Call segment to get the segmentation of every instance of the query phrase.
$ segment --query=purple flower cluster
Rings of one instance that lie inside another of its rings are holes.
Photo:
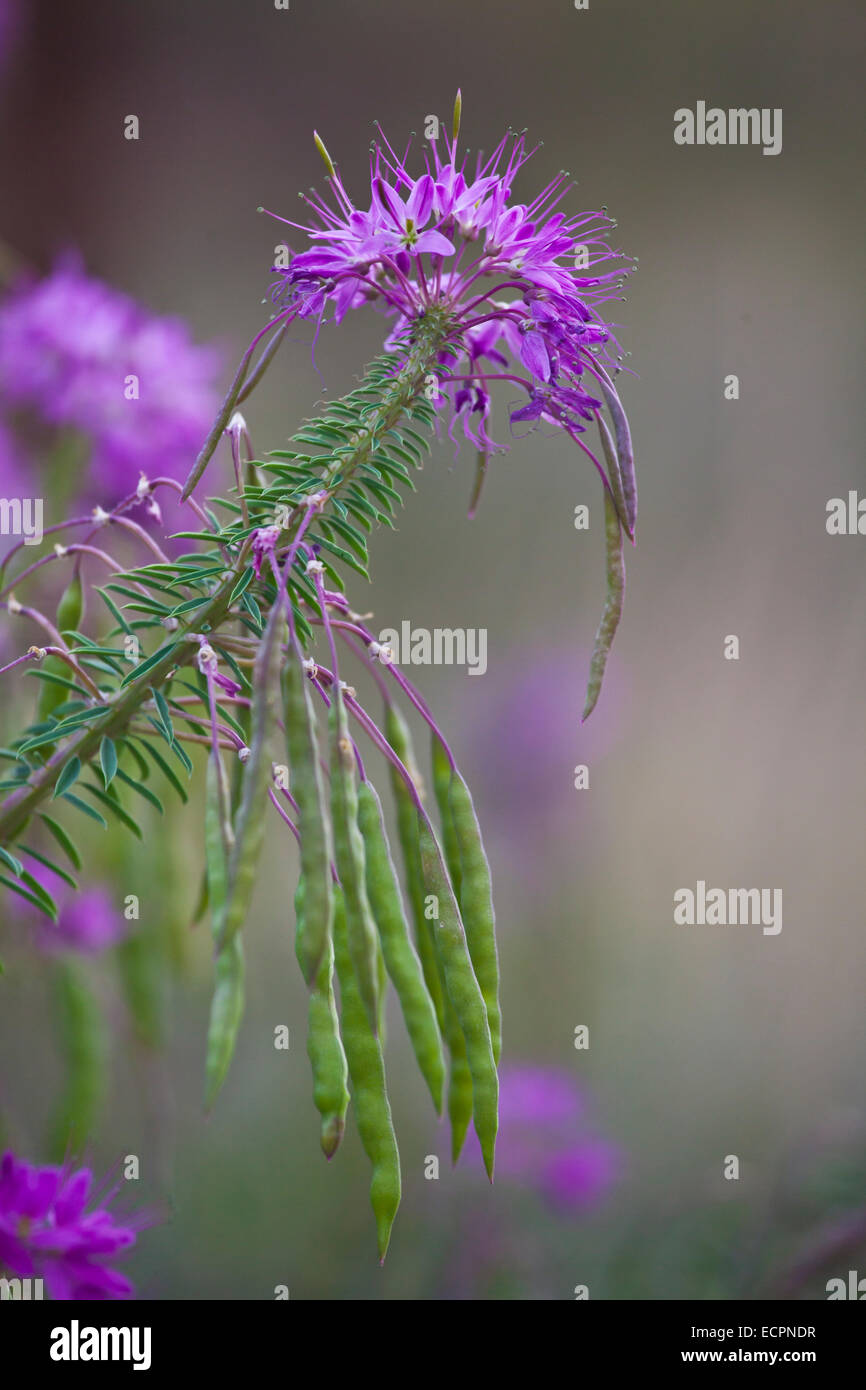
[[[213,349],[194,346],[182,321],[151,316],[127,296],[86,275],[74,261],[64,261],[45,280],[22,283],[0,306],[0,407],[31,410],[48,427],[76,430],[92,444],[91,479],[112,494],[135,489],[139,474],[184,476],[210,426],[218,401],[213,387],[219,359]]]
[[[630,269],[606,241],[613,224],[604,212],[568,215],[558,207],[572,186],[561,172],[528,204],[512,202],[513,181],[530,155],[523,135],[507,135],[486,161],[479,155],[474,171],[458,160],[456,133],[442,151],[434,140],[425,155],[426,170],[415,177],[385,139],[373,148],[369,207],[356,208],[335,168],[331,176],[332,204],[315,194],[306,200],[316,219],[309,225],[294,223],[316,245],[293,256],[273,294],[300,319],[322,319],[329,307],[338,323],[349,309],[375,303],[396,321],[386,347],[399,345],[412,325],[430,313],[449,326],[448,341],[461,355],[442,354],[451,371],[442,380],[452,411],[450,435],[459,421],[468,440],[485,454],[497,447],[486,429],[491,406],[490,383],[498,379],[517,384],[526,394],[510,415],[513,423],[547,421],[574,437],[583,432],[613,386],[604,365],[614,336],[597,307],[616,295]]]
[[[497,1153],[497,1177],[536,1191],[558,1211],[573,1213],[593,1207],[605,1194],[621,1173],[621,1151],[610,1141],[594,1133],[587,1122],[583,1097],[571,1073],[554,1068],[525,1065],[503,1069],[500,1084],[500,1126]]]
[[[101,1300],[130,1298],[134,1291],[130,1281],[105,1262],[129,1249],[135,1243],[138,1228],[131,1222],[119,1223],[108,1209],[116,1190],[98,1197],[89,1212],[93,1174],[88,1168],[35,1167],[6,1152],[0,1162],[0,1272],[20,1278],[41,1278],[53,1300]]]

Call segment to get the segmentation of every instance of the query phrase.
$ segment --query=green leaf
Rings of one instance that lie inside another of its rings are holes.
[[[240,598],[254,578],[255,572],[253,566],[249,566],[238,581],[233,590],[229,602],[229,608],[233,605],[236,600]]]
[[[23,865],[17,858],[0,845],[0,860],[8,866],[15,873],[16,877],[21,877],[23,872]]]
[[[118,769],[117,777],[134,790],[156,808],[160,814],[164,814],[164,808],[158,797],[148,788],[127,774],[122,770]]]
[[[324,537],[319,530],[316,537],[318,543],[324,548],[366,579],[369,580],[369,575],[365,566],[349,551]]]
[[[81,789],[87,791],[96,798],[103,805],[140,840],[143,840],[143,833],[135,820],[122,807],[116,797],[108,794],[94,784],[84,782]]]
[[[54,673],[43,670],[28,670],[26,674],[41,681],[58,686],[67,688],[74,691],[79,694],[89,697],[89,692],[72,680]]]
[[[159,719],[166,742],[171,746],[174,741],[174,732],[169,708],[164,696],[157,688],[151,687],[153,697],[157,708]]]
[[[118,624],[128,635],[132,635],[131,629],[126,619],[123,615],[121,611],[108,595],[105,589],[97,587],[95,591],[99,594]]]
[[[245,592],[242,598],[243,605],[250,614],[260,630],[259,636],[264,629],[264,620],[259,606],[254,597],[250,594]]]
[[[189,798],[185,789],[175,773],[156,748],[144,740],[140,739],[141,746],[158,767],[177,793],[184,804],[188,803]]]
[[[56,922],[58,914],[58,908],[52,896],[36,878],[26,870],[23,870],[21,876],[22,881],[43,906],[43,910]]]
[[[63,827],[51,817],[43,812],[39,816],[72,863],[75,868],[80,871],[82,867],[82,861],[79,851]]]
[[[119,740],[122,748],[129,753],[137,765],[139,777],[140,781],[146,781],[150,775],[150,767],[139,751],[135,744],[128,738],[125,737]]]
[[[103,737],[100,748],[100,761],[104,782],[104,786],[107,790],[118,770],[118,760],[115,745],[109,737]]]
[[[64,767],[59,776],[53,792],[53,799],[64,795],[75,782],[81,773],[81,763],[79,757],[73,757]]]
[[[37,860],[63,880],[75,890],[78,886],[76,880],[64,869],[63,869],[42,853],[29,846],[19,843],[18,847],[24,852]]]
[[[79,797],[73,793],[67,792],[63,794],[63,799],[88,816],[100,824],[103,828],[107,830],[108,826],[106,821],[94,808],[90,806]]]
[[[56,925],[57,917],[57,910],[52,900],[51,908],[38,896],[24,888],[20,883],[0,875],[0,883],[14,891],[50,918]]]
[[[172,617],[178,617],[203,606],[209,602],[212,597],[210,593],[186,600],[170,611]]]
[[[121,681],[122,689],[134,680],[139,678],[157,665],[179,646],[176,640],[161,647],[150,657],[133,668]]]

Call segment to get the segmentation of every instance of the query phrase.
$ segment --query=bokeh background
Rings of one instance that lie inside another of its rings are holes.
[[[864,1202],[863,685],[866,663],[864,538],[827,536],[826,500],[863,486],[862,60],[866,14],[854,0],[732,0],[725,5],[596,0],[579,13],[568,0],[527,3],[294,0],[285,12],[266,0],[102,0],[66,7],[45,1],[14,6],[0,88],[0,234],[10,256],[46,272],[64,249],[77,248],[90,271],[224,350],[223,379],[259,325],[280,225],[256,213],[259,204],[294,217],[298,190],[322,179],[310,132],[320,130],[350,186],[362,191],[374,118],[399,142],[464,91],[464,141],[489,150],[509,124],[544,142],[521,178],[526,197],[562,167],[579,179],[574,204],[612,209],[622,246],[641,261],[615,316],[633,374],[620,379],[636,445],[641,506],[637,549],[628,556],[627,606],[599,710],[580,727],[583,685],[603,594],[601,500],[595,477],[564,439],[529,435],[492,464],[478,518],[466,520],[474,459],[439,445],[397,530],[376,537],[370,607],[379,626],[486,627],[488,673],[432,667],[417,674],[473,785],[491,860],[498,907],[507,1065],[574,1092],[568,1143],[586,1146],[586,1170],[559,1194],[528,1178],[488,1185],[472,1153],[453,1173],[395,1010],[390,1016],[388,1063],[404,1168],[404,1198],[386,1268],[376,1265],[366,1163],[353,1129],[332,1166],[320,1158],[304,1041],[305,993],[290,948],[296,859],[273,834],[249,924],[249,1005],[235,1063],[214,1115],[201,1115],[203,1045],[211,980],[207,925],[189,929],[202,860],[197,813],[133,846],[113,834],[96,849],[102,870],[142,902],[142,929],[169,939],[176,970],[159,997],[161,1046],[131,1044],[117,960],[100,961],[99,985],[113,1035],[111,1091],[90,1152],[96,1166],[141,1155],[140,1199],[159,1217],[128,1265],[145,1298],[262,1299],[282,1283],[299,1299],[569,1299],[582,1283],[596,1299],[823,1297],[825,1281],[866,1259],[849,1238]],[[0,1103],[6,1140],[36,1158],[62,1070],[45,974],[10,968],[2,984]],[[360,315],[321,335],[314,367],[303,335],[287,344],[246,414],[257,449],[278,448],[323,393],[340,394],[378,347],[381,321]],[[784,109],[784,151],[773,159],[754,147],[682,148],[673,143],[673,111],[697,102]],[[673,926],[673,893],[698,881],[783,889],[784,930]],[[555,1150],[545,1117],[516,1119]],[[591,506],[590,532],[572,527],[577,503]],[[590,789],[573,790],[574,765],[589,765]],[[276,1025],[290,1026],[290,1051],[274,1051]],[[128,113],[140,117],[140,141],[122,138]],[[723,659],[726,635],[740,637],[740,661]],[[724,1180],[726,1155],[740,1157],[739,1181]],[[728,373],[740,377],[740,400],[723,398]],[[429,1154],[441,1156],[440,1180],[424,1180]],[[506,394],[493,433],[508,439]],[[574,1049],[577,1026],[589,1026],[589,1049]]]

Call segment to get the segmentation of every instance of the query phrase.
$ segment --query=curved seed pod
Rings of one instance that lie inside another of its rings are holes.
[[[77,630],[80,626],[84,612],[84,597],[82,583],[77,566],[58,603],[55,626],[59,632]],[[44,720],[69,697],[70,692],[64,687],[47,681],[42,684],[37,708],[39,721]],[[68,677],[69,671],[66,665],[58,656],[47,656],[43,668],[46,673]]]
[[[451,1127],[452,1151],[452,1163],[456,1164],[461,1154],[473,1112],[473,1085],[466,1052],[466,1042],[447,994],[444,998],[444,1027],[450,1057],[449,1080],[447,1103],[448,1114]]]
[[[60,1031],[60,1040],[66,1073],[63,1096],[53,1123],[52,1150],[60,1160],[72,1152],[80,1152],[89,1138],[103,1100],[106,1086],[107,1052],[105,1027],[100,1009],[83,974],[71,963],[62,960],[58,965],[55,983]]]
[[[364,842],[357,824],[357,795],[355,779],[355,759],[341,691],[335,683],[329,714],[329,726],[331,745],[331,806],[336,866],[343,892],[349,948],[360,992],[374,1033],[379,1027],[378,938],[366,891]]]
[[[607,578],[607,594],[602,618],[596,635],[590,670],[585,706],[582,717],[582,723],[586,720],[594,708],[599,697],[607,660],[622,613],[625,587],[625,574],[622,532],[615,504],[606,490],[604,494]]]
[[[595,373],[614,426],[619,467],[626,512],[627,530],[633,539],[637,515],[637,493],[633,449],[628,421],[613,383],[601,364],[594,363]]]
[[[245,968],[241,934],[236,934],[218,953],[215,963],[215,986],[211,1007],[208,1033],[205,1077],[205,1109],[210,1110],[223,1083],[233,1056],[237,1034],[243,1014],[245,997],[244,984]]]
[[[461,886],[457,896],[472,964],[485,1002],[490,1028],[494,1061],[498,1065],[501,1049],[501,1015],[499,999],[499,973],[490,871],[471,794],[459,770],[454,768],[450,789],[450,801],[455,837],[458,844],[461,862]]]
[[[291,774],[291,790],[298,807],[299,816],[301,872],[305,887],[304,913],[296,915],[295,953],[308,986],[313,987],[332,930],[333,908],[330,837],[319,758],[314,709],[300,657],[296,651],[290,653],[285,686],[285,724]]]
[[[436,1112],[441,1112],[444,1077],[444,1061],[435,1010],[425,985],[420,962],[411,941],[404,914],[401,894],[389,848],[379,798],[370,781],[359,784],[358,793],[358,821],[365,847],[366,879],[368,896],[378,930],[387,972],[395,986],[415,1056],[432,1096]]]
[[[342,1043],[333,987],[334,956],[332,938],[328,935],[309,999],[307,1051],[312,1070],[314,1103],[321,1117],[321,1146],[326,1158],[330,1160],[340,1144],[345,1128],[345,1118],[350,1098],[347,1086],[347,1063]],[[299,929],[305,908],[305,879],[301,877],[295,896],[295,910]]]
[[[621,522],[633,541],[633,529],[629,526],[628,515],[623,490],[623,486],[619,460],[609,428],[602,414],[597,411],[596,420],[608,470],[608,479]]]
[[[407,894],[413,921],[416,944],[427,989],[434,1006],[440,1030],[445,1035],[442,983],[433,941],[432,924],[424,915],[425,893],[418,838],[418,820],[412,797],[399,772],[389,763],[389,773],[396,808],[398,835],[405,870]],[[420,777],[417,770],[408,726],[396,706],[388,704],[385,716],[385,732],[388,741],[420,790]]]
[[[488,1175],[492,1182],[498,1118],[498,1078],[494,1061],[486,1006],[474,973],[457,904],[440,850],[426,817],[419,811],[419,840],[427,895],[434,895],[438,904],[438,919],[434,938],[443,973],[448,996],[466,1042],[466,1053],[473,1086],[473,1119]]]
[[[268,804],[267,792],[271,776],[269,743],[276,712],[281,658],[281,635],[286,625],[280,605],[274,605],[255,659],[251,724],[250,752],[244,771],[242,794],[235,825],[235,839],[228,865],[228,881],[219,946],[228,944],[242,925],[251,900],[264,833]]]
[[[380,939],[377,943],[376,958],[376,971],[378,998],[377,1033],[381,1047],[384,1051],[387,1041],[387,996],[388,972]]]
[[[347,922],[342,891],[338,888],[335,893],[334,946],[337,972],[340,986],[343,1042],[353,1090],[354,1107],[360,1139],[373,1167],[370,1195],[377,1226],[379,1259],[383,1262],[388,1248],[392,1226],[401,1198],[400,1162],[385,1082],[384,1061],[379,1043],[371,1027],[366,1007],[362,999],[349,945]]]
[[[210,1110],[221,1087],[231,1061],[244,1008],[244,961],[240,936],[236,935],[228,944],[217,950],[215,965],[215,988],[211,1006],[206,1053],[205,1107]],[[218,942],[223,929],[228,883],[228,861],[232,837],[231,827],[221,819],[220,805],[228,806],[228,789],[223,764],[212,757],[208,759],[205,819],[205,850],[212,933]]]
[[[462,868],[460,851],[449,797],[452,779],[452,769],[448,755],[441,740],[433,733],[431,741],[431,755],[434,793],[440,816],[442,843],[446,863],[456,897],[460,903]]]

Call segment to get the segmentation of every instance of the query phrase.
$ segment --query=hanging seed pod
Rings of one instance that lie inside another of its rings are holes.
[[[473,1085],[467,1057],[465,1040],[453,1008],[446,993],[444,997],[444,1028],[450,1059],[447,1107],[451,1131],[451,1156],[453,1165],[458,1162],[473,1114]]]
[[[271,776],[270,741],[278,701],[282,635],[285,629],[285,621],[279,605],[274,605],[255,660],[249,755],[244,770],[242,795],[234,829],[234,843],[229,861],[227,889],[219,945],[228,944],[240,928],[246,916],[253,892],[269,802],[267,794]]]
[[[244,960],[240,935],[236,934],[232,941],[217,951],[215,966],[215,987],[211,1007],[207,1041],[205,1072],[205,1109],[211,1108],[222,1085],[233,1055],[244,1006]],[[232,835],[231,827],[223,818],[221,807],[228,807],[228,788],[222,761],[213,756],[208,760],[205,817],[205,848],[212,935],[218,942],[223,930],[228,882],[228,861]]]
[[[379,1259],[384,1262],[394,1221],[401,1197],[401,1180],[399,1156],[386,1088],[384,1064],[381,1048],[372,1028],[365,1003],[362,998],[349,945],[347,922],[342,891],[337,888],[335,896],[334,941],[336,966],[340,987],[343,1042],[353,1091],[353,1105],[361,1141],[373,1168],[370,1193],[377,1229]]]
[[[444,1036],[443,1017],[443,995],[440,972],[435,951],[431,924],[424,914],[425,893],[418,837],[418,820],[411,794],[398,770],[390,764],[389,773],[396,808],[398,835],[403,861],[407,893],[413,921],[415,940],[427,990],[433,1003],[440,1031]],[[385,732],[389,743],[420,789],[420,778],[417,772],[409,730],[398,708],[390,704],[386,707]]]
[[[360,993],[375,1035],[379,1027],[378,938],[366,891],[364,844],[357,823],[357,795],[355,777],[355,759],[341,691],[335,683],[329,713],[329,726],[331,750],[331,809],[337,872],[343,889],[348,943]]]
[[[285,683],[285,722],[291,777],[291,789],[299,814],[301,873],[304,884],[304,912],[296,915],[295,951],[303,976],[312,989],[332,933],[333,907],[330,832],[320,766],[314,709],[298,649],[292,644]]]
[[[378,930],[386,969],[395,987],[414,1052],[423,1076],[430,1090],[437,1113],[441,1111],[444,1080],[444,1059],[434,1006],[426,988],[419,959],[412,944],[404,914],[402,899],[388,843],[379,798],[368,780],[358,787],[358,821],[365,847],[366,882],[369,901]]]
[[[440,826],[443,850],[448,871],[456,897],[460,900],[462,869],[460,853],[450,800],[450,793],[452,778],[452,768],[447,752],[440,738],[434,733],[431,739],[431,756],[434,794],[440,818]]]
[[[350,1098],[347,1086],[347,1066],[333,988],[334,954],[332,937],[329,932],[309,997],[307,1051],[313,1075],[313,1100],[321,1118],[321,1146],[326,1158],[331,1159],[339,1146],[345,1129],[345,1118]],[[295,896],[295,908],[299,931],[303,931],[302,920],[305,909],[305,879],[301,877]]]
[[[77,565],[72,576],[58,603],[55,626],[61,634],[65,631],[74,631],[80,628],[84,614],[84,594],[79,571]],[[38,720],[46,720],[69,696],[69,691],[64,686],[45,681],[42,686],[37,707]],[[69,677],[69,669],[59,657],[49,655],[45,660],[43,668],[46,674],[64,677]]]
[[[459,770],[455,768],[452,776],[449,799],[461,864],[461,886],[457,896],[471,960],[485,1003],[490,1029],[494,1061],[498,1066],[502,1040],[498,957],[495,933],[495,918],[489,865],[482,841],[480,828],[469,789]]]
[[[91,1136],[106,1090],[108,1058],[106,1030],[101,1011],[86,979],[75,963],[59,961],[55,981],[60,1046],[65,1068],[65,1080],[62,1098],[53,1123],[53,1132],[50,1146],[56,1158],[62,1161],[70,1152],[80,1152]]]
[[[601,621],[596,634],[582,722],[588,718],[595,706],[599,697],[608,657],[622,613],[625,587],[625,573],[622,532],[616,507],[606,489],[604,494],[605,516],[607,591],[605,605]]]
[[[466,1054],[473,1085],[473,1118],[488,1175],[492,1181],[498,1118],[498,1082],[485,1003],[474,973],[457,904],[440,850],[426,816],[419,812],[419,840],[427,895],[435,900],[438,913],[434,937],[448,995],[466,1043]]]

